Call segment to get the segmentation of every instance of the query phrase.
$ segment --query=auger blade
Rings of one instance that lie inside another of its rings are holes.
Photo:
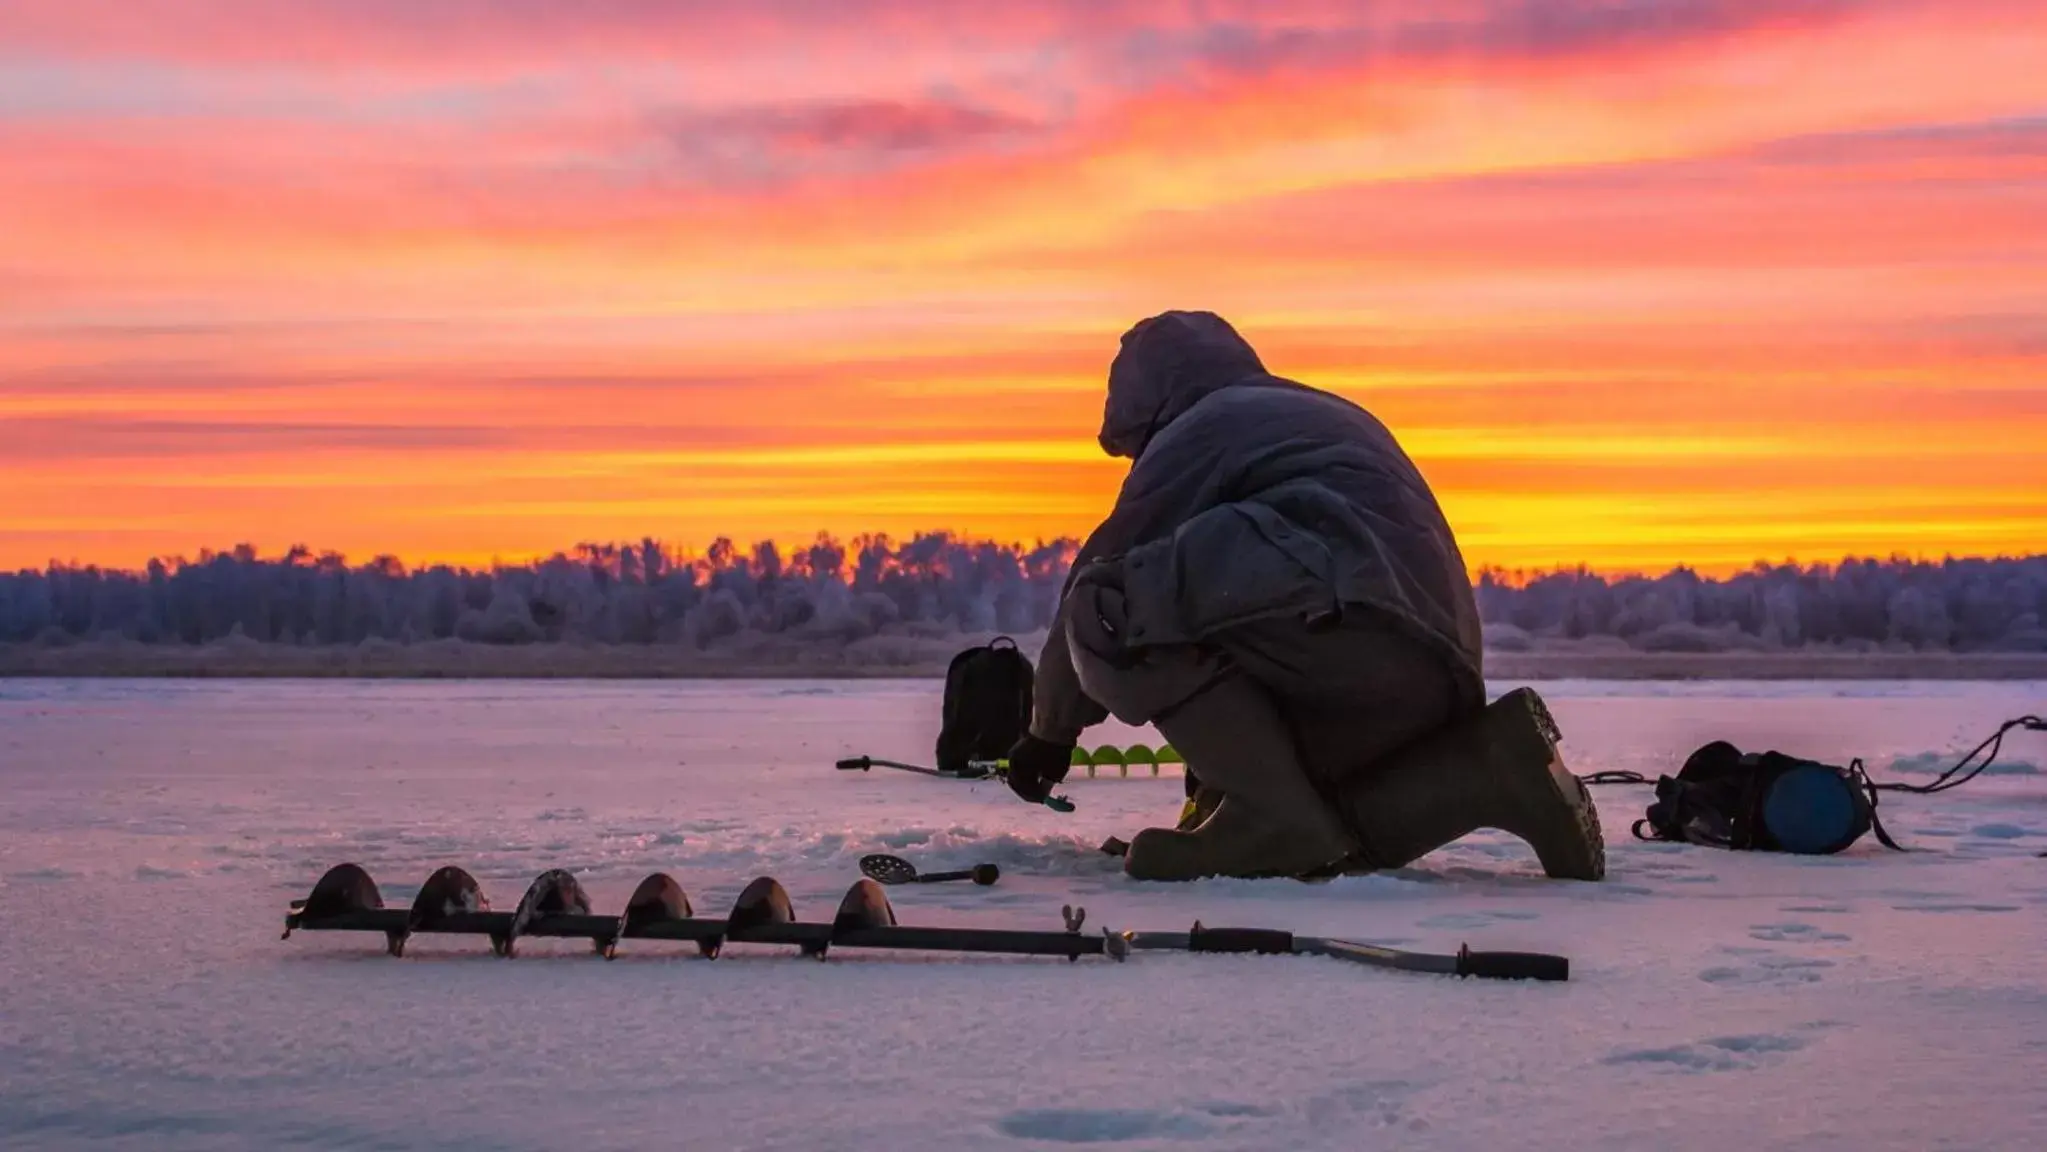
[[[353,863],[343,863],[330,869],[319,879],[306,899],[293,902],[287,917],[283,939],[288,939],[293,931],[306,919],[320,920],[349,913],[380,910],[384,907],[381,895],[374,881],[362,867]]]
[[[742,891],[726,921],[726,936],[731,939],[740,939],[750,932],[768,926],[790,925],[795,923],[795,915],[787,892],[775,878],[762,876],[755,879]],[[805,955],[824,956],[823,944],[806,940],[800,946]],[[706,952],[715,958],[716,951]]]
[[[393,956],[402,955],[406,940],[411,934],[444,930],[453,918],[490,910],[490,904],[474,877],[462,868],[450,865],[442,867],[432,874],[416,895],[406,918],[403,935],[390,937],[389,950]],[[502,952],[502,933],[492,932],[493,949]]]
[[[843,898],[832,924],[833,936],[835,940],[849,933],[865,929],[892,927],[897,926],[897,919],[884,891],[874,880],[863,878],[852,885]]]
[[[620,937],[644,937],[652,935],[666,925],[688,921],[695,915],[691,902],[679,883],[666,873],[649,874],[635,889],[622,918]],[[716,957],[719,942],[714,938],[698,938],[697,942],[700,953],[708,957]]]
[[[533,881],[515,909],[500,955],[510,958],[519,936],[531,934],[536,922],[544,917],[568,915],[585,916],[590,915],[590,902],[576,877],[567,870],[555,869],[544,873]],[[600,954],[606,951],[614,938],[598,938],[595,943]]]

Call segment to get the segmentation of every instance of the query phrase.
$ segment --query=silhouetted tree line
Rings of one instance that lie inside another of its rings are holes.
[[[1077,543],[1069,538],[1024,548],[936,533],[898,542],[877,534],[842,543],[826,535],[786,555],[770,541],[743,552],[723,538],[701,556],[684,556],[651,539],[628,545],[585,545],[534,564],[472,569],[439,565],[410,569],[390,556],[351,566],[341,555],[298,549],[267,559],[247,545],[190,560],[153,560],[140,572],[55,564],[0,576],[0,641],[61,644],[90,638],[194,644],[232,637],[293,644],[355,644],[373,638],[405,643],[451,638],[500,644],[569,640],[609,643],[706,645],[748,630],[854,640],[899,624],[957,631],[1031,632],[1048,626]],[[1487,569],[1476,585],[1489,646],[1506,649],[1607,636],[1648,651],[1701,651],[1822,645],[1970,651],[2047,651],[2047,556],[1933,561],[1853,559],[1834,566],[1759,566],[1726,579],[1707,578],[1682,568],[1657,576],[1608,576],[1582,569],[1533,574]]]
[[[196,561],[154,560],[141,572],[61,565],[0,576],[0,641],[59,643],[87,638],[194,644],[236,636],[258,641],[304,644],[354,644],[372,638],[408,643],[450,638],[501,644],[578,640],[608,643],[705,645],[748,629],[856,639],[897,623],[918,623],[964,631],[1029,631],[1047,626],[1077,543],[1066,539],[1028,549],[966,540],[941,532],[898,543],[885,536],[861,536],[845,545],[827,535],[786,555],[771,541],[744,552],[721,538],[701,557],[687,558],[651,539],[635,545],[585,545],[535,564],[472,569],[439,565],[410,569],[391,556],[352,566],[340,555],[297,548],[277,558],[262,558],[247,544],[224,553],[203,552]]]
[[[1530,646],[1542,638],[1617,637],[1635,648],[1659,651],[1706,651],[1810,645],[1962,651],[2047,651],[2047,555],[2018,558],[1951,558],[1940,561],[1849,559],[1835,566],[1759,565],[1726,579],[1708,579],[1682,567],[1657,577],[1608,577],[1582,569],[1533,574],[1482,571],[1477,591],[1490,645],[1499,648]]]

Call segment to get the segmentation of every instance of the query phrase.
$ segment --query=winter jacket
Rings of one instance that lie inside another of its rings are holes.
[[[1100,444],[1110,455],[1134,460],[1112,511],[1081,546],[1066,586],[1092,561],[1120,560],[1131,647],[1202,642],[1235,625],[1285,616],[1327,620],[1331,613],[1368,613],[1439,651],[1474,706],[1483,704],[1480,621],[1467,571],[1451,531],[1428,485],[1386,427],[1349,400],[1270,374],[1247,342],[1219,317],[1207,312],[1169,312],[1140,322],[1124,335],[1110,371]],[[1042,738],[1068,744],[1108,714],[1078,687],[1063,628],[1054,625],[1041,656],[1031,731]]]

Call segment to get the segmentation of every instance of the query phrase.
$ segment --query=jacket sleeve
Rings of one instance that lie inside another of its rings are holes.
[[[1054,620],[1040,657],[1034,685],[1032,718],[1029,727],[1031,735],[1055,744],[1074,745],[1084,731],[1108,718],[1108,710],[1084,694],[1070,655],[1064,624],[1065,604],[1063,600],[1061,610]]]
[[[1114,555],[1105,542],[1117,539],[1122,530],[1113,511],[1079,549],[1062,588],[1061,598],[1038,662],[1034,686],[1030,733],[1040,739],[1059,744],[1075,744],[1082,732],[1107,718],[1108,710],[1085,695],[1079,683],[1068,645],[1065,622],[1072,602],[1070,595],[1076,576],[1090,561]]]
[[[1171,539],[1174,529],[1212,500],[1222,469],[1224,441],[1190,417],[1186,435],[1176,428],[1146,449],[1126,478],[1113,509],[1080,547],[1062,590],[1061,602],[1040,657],[1033,700],[1032,734],[1055,743],[1073,743],[1084,730],[1108,718],[1107,709],[1086,696],[1079,683],[1069,651],[1065,625],[1073,584],[1080,571],[1093,561],[1121,559],[1155,539]]]
[[[1305,526],[1321,520],[1314,512],[1343,512],[1340,501],[1318,485],[1307,481],[1206,509],[1170,534],[1139,547],[1124,558],[1123,573],[1129,642],[1138,646],[1193,643],[1232,624],[1280,614],[1307,616],[1341,612],[1342,602],[1332,552],[1322,534]]]

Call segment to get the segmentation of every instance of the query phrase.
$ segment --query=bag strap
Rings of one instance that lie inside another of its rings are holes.
[[[1877,810],[1880,798],[1879,786],[1870,779],[1862,760],[1856,758],[1851,760],[1845,774],[1850,783],[1865,800],[1871,825],[1871,830],[1883,846],[1894,851],[1905,852],[1914,851],[1897,843],[1884,828]]]
[[[1896,851],[1912,851],[1898,844],[1884,828],[1876,811],[1881,793],[1887,791],[1920,795],[1930,795],[1949,790],[1973,780],[1992,764],[2001,748],[2004,737],[2013,730],[2047,731],[2047,721],[2037,715],[2028,714],[2004,722],[1990,735],[1932,781],[1923,785],[1892,781],[1879,783],[1871,780],[1860,758],[1852,760],[1847,773],[1863,792],[1869,805],[1872,829],[1881,844]]]
[[[2005,734],[2016,728],[2047,732],[2047,721],[2036,715],[2025,715],[2004,722],[1996,731],[1931,782],[1921,786],[1899,782],[1870,783],[1870,789],[1878,791],[1893,791],[1924,795],[1939,793],[1971,781],[1991,764],[2000,750]]]
[[[1699,832],[1693,819],[1693,808],[1689,801],[1693,785],[1679,778],[1666,776],[1652,782],[1632,772],[1597,773],[1605,778],[1597,782],[1613,784],[1654,784],[1657,799],[1649,805],[1643,817],[1636,820],[1630,826],[1631,834],[1638,840],[1653,842],[1691,843],[1707,846],[1729,848],[1733,847],[1732,838],[1706,835]]]
[[[1684,843],[1727,849],[1735,849],[1734,826],[1731,817],[1727,822],[1730,833],[1723,837],[1702,832],[1693,817],[1692,807],[1687,802],[1687,783],[1668,777],[1669,787],[1658,786],[1658,802],[1650,806],[1649,812],[1631,825],[1631,832],[1639,840]],[[1660,809],[1664,818],[1662,824],[1652,819]],[[1650,833],[1643,833],[1646,826]]]
[[[1578,782],[1588,787],[1601,784],[1633,784],[1652,785],[1657,782],[1638,772],[1613,770],[1604,772],[1589,772],[1578,778]],[[1643,832],[1644,828],[1653,829],[1657,827],[1644,818],[1627,827],[1637,840],[1661,840],[1666,838]]]
[[[1622,770],[1606,770],[1576,777],[1582,785],[1654,785],[1655,781],[1637,772]]]

